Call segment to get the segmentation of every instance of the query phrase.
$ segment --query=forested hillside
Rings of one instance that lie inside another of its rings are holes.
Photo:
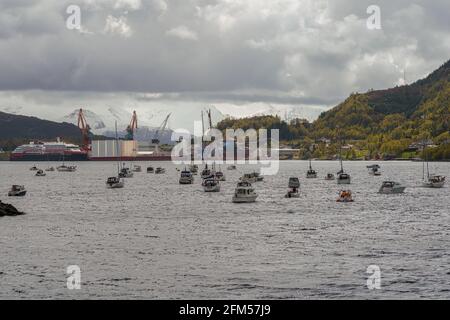
[[[450,60],[425,78],[409,85],[384,90],[370,91],[364,94],[354,93],[342,103],[330,110],[321,114],[319,118],[313,123],[298,119],[286,124],[278,118],[269,116],[235,120],[227,119],[219,123],[218,127],[223,129],[227,127],[244,128],[254,127],[279,128],[281,140],[290,141],[291,145],[296,146],[302,149],[300,157],[306,157],[313,150],[313,156],[321,158],[332,158],[336,153],[336,148],[342,139],[349,146],[348,157],[357,158],[385,158],[414,157],[421,156],[420,151],[414,147],[425,141],[435,144],[429,148],[430,157],[434,159],[450,159]]]

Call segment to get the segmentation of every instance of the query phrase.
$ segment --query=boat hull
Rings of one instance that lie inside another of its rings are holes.
[[[21,190],[23,191],[16,191],[18,192],[13,191],[9,191],[8,194],[8,196],[13,197],[20,197],[25,196],[27,192],[26,190]]]
[[[124,156],[120,157],[120,160],[123,161],[135,162],[138,161],[171,161],[172,159],[170,155],[162,155],[160,156],[139,156],[135,157],[129,156]],[[117,161],[117,157],[92,157],[92,156],[87,158],[87,160],[94,161]]]
[[[257,195],[253,196],[247,197],[237,197],[233,196],[232,201],[234,203],[252,203],[256,201],[257,197]]]
[[[445,181],[441,182],[422,182],[422,186],[428,188],[441,188],[445,185]]]
[[[392,189],[388,188],[384,189],[385,188],[380,189],[379,192],[381,194],[401,194],[405,192],[406,187],[399,187],[397,188]]]
[[[62,154],[23,154],[11,153],[10,157],[10,161],[31,161],[35,162],[50,161],[57,162],[63,160]],[[86,153],[81,153],[79,154],[65,154],[64,157],[64,161],[87,161],[88,157]]]

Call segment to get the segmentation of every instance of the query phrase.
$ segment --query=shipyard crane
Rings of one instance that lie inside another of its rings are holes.
[[[159,145],[160,141],[159,139],[160,137],[161,132],[163,132],[167,126],[168,121],[170,116],[171,116],[171,113],[169,113],[162,123],[160,127],[157,130],[153,139],[152,140],[152,144],[154,144]]]
[[[134,134],[135,132],[138,128],[137,116],[136,111],[133,111],[133,114],[130,123],[126,129],[126,133],[127,131],[125,138],[127,140],[134,140]]]
[[[85,150],[90,150],[90,127],[87,122],[82,108],[80,108],[78,116],[78,126],[81,131],[82,135],[82,149]]]

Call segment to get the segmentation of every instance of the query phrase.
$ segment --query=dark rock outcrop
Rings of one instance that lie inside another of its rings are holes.
[[[14,216],[23,215],[24,213],[19,211],[13,206],[9,204],[3,203],[0,199],[0,217],[7,216]]]

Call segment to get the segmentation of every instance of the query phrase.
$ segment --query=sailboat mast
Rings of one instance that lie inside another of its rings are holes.
[[[202,162],[204,159],[203,151],[204,143],[204,122],[203,109],[201,112],[202,125],[202,129],[201,144]]]
[[[118,176],[120,172],[119,156],[118,143],[117,123],[117,121],[115,121],[115,146],[116,152],[117,166]]]

